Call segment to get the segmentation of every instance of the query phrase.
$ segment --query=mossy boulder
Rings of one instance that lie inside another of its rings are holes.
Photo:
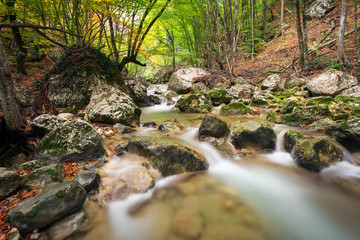
[[[206,137],[225,138],[227,138],[230,132],[230,130],[226,122],[210,114],[207,114],[204,118],[200,126],[199,131],[199,138]]]
[[[91,97],[90,102],[86,108],[86,119],[91,121],[108,123],[112,124],[119,123],[132,126],[139,125],[141,110],[129,96],[120,90],[116,88],[109,85],[102,85],[97,88],[93,92]]]
[[[76,120],[64,124],[54,130],[43,137],[39,144],[36,153],[37,159],[44,160],[48,160],[58,162],[66,162],[89,161],[103,157],[105,155],[105,151],[102,145],[102,140],[100,136],[90,124],[81,120]]]
[[[23,170],[32,170],[40,168],[46,166],[47,164],[46,162],[38,160],[34,160],[30,161],[23,163],[18,166],[18,169]]]
[[[30,125],[32,128],[32,132],[36,135],[42,137],[56,128],[60,126],[61,123],[62,122],[57,119],[57,116],[48,114],[42,114],[34,119],[30,124]]]
[[[300,139],[304,137],[304,135],[296,131],[292,130],[287,130],[289,131],[286,131],[283,137],[283,141],[284,149],[285,151],[291,153],[293,149],[293,148],[299,140]]]
[[[181,111],[191,113],[208,113],[211,108],[213,104],[212,105],[211,97],[206,93],[201,91],[187,96],[181,99],[177,102],[177,105],[180,110]]]
[[[266,118],[267,121],[275,123],[282,123],[280,116],[277,113],[273,112],[269,112]]]
[[[158,130],[168,132],[182,132],[185,128],[186,127],[182,124],[178,122],[169,121],[165,121],[158,125]]]
[[[281,105],[280,112],[283,114],[287,114],[293,112],[294,109],[299,108],[299,106],[300,106],[298,102],[293,100],[289,100],[291,101],[287,101]]]
[[[330,166],[330,165],[343,160],[343,153],[342,149],[330,141],[326,139],[320,138],[301,138],[295,146],[293,150],[292,155],[295,160],[296,164],[300,167],[312,172],[318,172],[322,169]]]
[[[336,141],[337,141],[347,148],[352,151],[358,151],[360,148],[360,118],[356,118],[348,121],[340,122],[337,125],[329,127],[326,131],[330,135],[335,137]]]
[[[205,137],[207,138],[202,138],[201,140],[206,142],[213,146],[214,147],[220,152],[223,157],[228,158],[236,157],[236,152],[233,148],[233,146],[230,141],[229,139],[224,139],[222,138],[220,139],[212,137]]]
[[[317,130],[321,130],[323,131],[330,128],[331,127],[336,125],[336,122],[328,118],[324,118],[314,122],[308,126],[307,127],[307,128]]]
[[[25,234],[31,232],[36,229],[41,229],[56,221],[81,209],[86,197],[86,191],[77,181],[67,181],[62,183],[53,183],[44,188],[37,196],[28,199],[19,204],[19,205],[8,212],[7,219],[10,223],[18,228],[21,233]]]
[[[288,114],[285,114],[281,116],[281,121],[285,124],[292,126],[298,126],[302,124],[306,125],[316,121],[324,118],[331,117],[331,113],[328,106],[324,105],[320,105],[322,106],[306,106],[299,108],[294,108],[293,112]]]
[[[202,154],[190,148],[172,141],[154,137],[135,137],[131,138],[127,147],[127,151],[149,158],[151,164],[161,172],[163,176],[167,176],[181,173],[186,172],[192,172],[206,170],[208,169],[208,164]]]
[[[13,193],[20,187],[21,179],[18,173],[18,172],[5,168],[0,168],[0,201],[1,201],[12,194]]]
[[[218,106],[222,104],[227,104],[231,102],[232,98],[232,96],[224,89],[215,89],[211,91],[210,90],[209,94],[213,103],[214,106]]]
[[[61,164],[53,164],[51,165],[39,168],[33,171],[26,175],[22,181],[22,184],[27,187],[31,189],[38,189],[42,188],[51,183],[56,182],[62,182],[64,178],[64,174],[65,170],[64,166]]]
[[[259,121],[251,120],[246,122],[236,121],[230,126],[231,132],[231,138],[232,142],[236,147],[241,148],[253,147],[263,149],[274,149],[276,142],[276,135],[274,131],[270,125],[266,123]]]
[[[244,114],[248,114],[252,112],[251,108],[245,105],[244,103],[240,102],[235,102],[221,107],[220,112],[220,114],[224,116],[235,115]]]

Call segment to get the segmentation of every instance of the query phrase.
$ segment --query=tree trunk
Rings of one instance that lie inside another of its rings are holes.
[[[254,63],[254,0],[251,0],[251,31],[252,45],[252,49],[251,56]]]
[[[281,0],[281,34],[279,35],[283,35],[283,25],[284,11],[284,0]]]
[[[12,32],[17,49],[18,47],[18,52],[16,58],[17,72],[22,74],[27,75],[26,67],[25,66],[25,62],[27,55],[27,49],[21,35],[20,31],[18,27],[12,27]],[[10,23],[13,23],[17,21],[17,18],[15,12],[15,4],[16,0],[9,0],[6,2],[7,8],[7,14],[6,18],[9,18]]]
[[[300,8],[300,0],[295,0],[295,8],[296,26],[297,30],[298,44],[300,55],[300,66],[303,70],[305,64],[304,53],[303,34],[301,21]]]
[[[109,20],[110,37],[110,43],[111,41],[112,48],[114,55],[116,63],[119,63],[119,54],[117,48],[115,37],[114,28],[112,18],[110,15]]]
[[[1,105],[6,123],[7,128],[11,131],[20,131],[25,125],[25,119],[22,117],[19,105],[15,97],[14,86],[11,77],[10,66],[7,59],[6,55],[1,39],[0,40],[0,93]]]
[[[302,9],[301,13],[302,25],[303,45],[304,53],[304,65],[303,69],[306,71],[307,71],[308,65],[308,56],[307,37],[307,32],[306,23],[305,14],[306,0],[302,0]]]
[[[360,55],[359,44],[358,27],[358,19],[357,15],[358,7],[358,0],[355,0],[355,11],[354,16],[355,26],[355,30],[356,44],[357,60],[358,63],[360,60]]]
[[[347,61],[345,54],[344,41],[345,30],[346,22],[347,10],[347,6],[348,0],[342,0],[341,16],[339,29],[338,38],[338,42],[337,57],[339,62],[345,64]]]

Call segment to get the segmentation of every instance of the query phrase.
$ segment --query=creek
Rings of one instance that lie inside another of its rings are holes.
[[[225,158],[210,144],[198,141],[197,132],[203,115],[182,113],[163,103],[163,104],[143,109],[141,122],[151,121],[160,122],[167,120],[178,121],[186,126],[186,131],[168,134],[153,128],[138,128],[135,136],[143,136],[164,135],[203,153],[210,166],[208,171],[189,174],[184,174],[162,178],[154,168],[150,171],[155,179],[155,186],[145,193],[133,194],[122,200],[108,201],[102,220],[82,239],[147,240],[178,240],[183,239],[222,240],[239,239],[250,240],[254,239],[295,240],[357,240],[360,235],[360,200],[335,186],[331,181],[334,177],[351,175],[360,179],[360,167],[354,166],[351,153],[345,152],[344,161],[336,164],[318,174],[309,173],[297,167],[289,153],[282,151],[281,139],[285,129],[289,126],[279,125],[274,126],[278,139],[276,149],[272,152],[250,154],[233,158]],[[102,181],[116,181],[117,177],[127,168],[144,168],[138,164],[143,160],[133,155],[125,155],[121,157],[113,156],[109,163],[104,167],[104,171],[109,178]],[[241,118],[236,116],[229,118],[234,120]]]

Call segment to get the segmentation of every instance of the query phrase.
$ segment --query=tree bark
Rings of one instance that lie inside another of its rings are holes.
[[[15,97],[14,86],[11,77],[10,66],[8,62],[7,57],[0,38],[0,93],[1,105],[6,123],[7,128],[11,131],[20,131],[26,125],[25,120],[22,116],[19,105]]]
[[[303,16],[305,6],[304,3],[301,7],[300,0],[295,0],[295,10],[296,24],[298,41],[299,53],[300,54],[299,59],[299,63],[302,70],[306,70],[307,56],[306,29],[306,25],[305,16]],[[304,0],[303,3],[305,2]]]
[[[283,35],[283,25],[284,11],[284,0],[281,0],[281,34],[279,35]]]
[[[111,40],[110,41],[112,46],[115,59],[116,63],[119,63],[119,57],[120,59],[119,54],[117,48],[115,37],[114,28],[113,23],[111,15],[108,20],[109,20],[110,37]]]
[[[355,11],[354,16],[355,26],[355,30],[356,46],[357,58],[357,62],[359,62],[360,60],[360,55],[359,44],[358,27],[358,18],[357,14],[358,8],[358,0],[355,0]]]
[[[27,49],[21,35],[20,31],[18,27],[12,26],[14,27],[11,27],[14,40],[18,49],[18,52],[16,58],[17,72],[22,74],[27,75],[26,67],[25,66],[25,62],[27,55]],[[10,23],[14,23],[18,20],[17,19],[15,12],[15,4],[16,0],[9,0],[6,2],[7,8],[7,14],[6,18],[9,18]]]
[[[342,0],[341,16],[339,28],[338,38],[338,42],[337,57],[339,62],[344,64],[348,62],[347,61],[345,54],[344,39],[346,22],[347,10],[347,6],[348,0]]]

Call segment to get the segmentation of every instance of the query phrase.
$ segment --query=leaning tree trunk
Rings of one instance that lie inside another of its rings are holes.
[[[304,44],[303,39],[304,41],[303,34],[301,16],[300,12],[301,12],[300,8],[301,8],[299,0],[295,0],[295,8],[296,26],[297,30],[298,44],[300,55],[300,66],[303,70],[304,69],[305,63]]]
[[[339,30],[338,38],[338,42],[337,57],[339,62],[344,64],[347,62],[345,54],[344,40],[345,32],[346,21],[347,11],[347,6],[348,0],[342,0],[342,4],[341,15]]]
[[[1,39],[0,40],[0,95],[1,105],[6,123],[7,128],[11,131],[18,131],[22,129],[25,125],[25,121],[21,114],[20,108],[15,96],[14,86],[11,77],[10,67],[7,59],[5,51],[3,47]]]

